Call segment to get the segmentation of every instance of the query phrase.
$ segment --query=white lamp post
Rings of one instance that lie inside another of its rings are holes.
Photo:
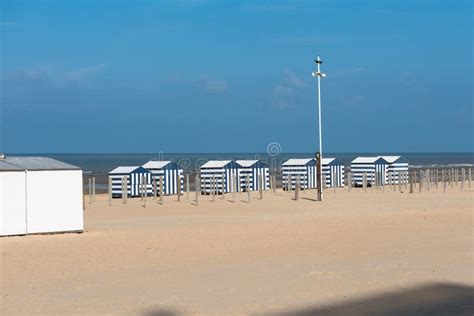
[[[319,55],[318,55],[315,61],[317,65],[317,71],[312,73],[313,76],[318,78],[317,79],[318,105],[318,109],[319,131],[319,160],[318,167],[319,179],[320,201],[324,200],[323,199],[323,186],[322,163],[322,135],[321,112],[321,96],[320,83],[321,77],[325,79],[326,75],[320,71],[320,65],[322,62]]]

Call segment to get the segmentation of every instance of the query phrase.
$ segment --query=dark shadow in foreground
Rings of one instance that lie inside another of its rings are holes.
[[[298,310],[290,310],[279,312],[273,312],[268,315],[293,316],[313,316],[323,315],[327,316],[344,315],[358,316],[367,315],[394,316],[412,316],[444,315],[469,316],[474,315],[474,287],[460,284],[446,283],[432,283],[402,290],[367,297],[350,301],[321,306],[309,307]]]
[[[177,316],[181,315],[181,313],[177,311],[171,309],[165,308],[155,308],[157,309],[153,309],[145,310],[145,311],[141,313],[141,315],[146,316]]]

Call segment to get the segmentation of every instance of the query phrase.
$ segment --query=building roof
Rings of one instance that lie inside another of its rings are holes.
[[[322,163],[324,165],[328,165],[334,162],[336,162],[338,164],[342,164],[342,161],[338,160],[340,159],[334,158],[323,158]]]
[[[205,163],[205,164],[200,167],[202,168],[222,168],[226,166],[228,164],[232,162],[232,160],[211,160]]]
[[[160,169],[164,167],[170,163],[172,162],[170,161],[159,161],[151,160],[141,166],[147,169]]]
[[[393,163],[402,158],[401,156],[379,156],[388,162],[389,163]]]
[[[379,156],[374,156],[376,157],[358,157],[354,159],[351,163],[355,163],[368,164],[374,163],[379,160],[383,160],[384,162],[388,163],[383,157]]]
[[[48,170],[81,170],[79,167],[57,160],[47,157],[37,157],[15,156],[8,156],[0,160],[0,170],[29,170],[33,171]]]
[[[260,161],[258,160],[236,160],[236,163],[245,168],[246,167],[251,167]]]
[[[310,162],[316,160],[313,158],[292,158],[290,159],[289,159],[282,164],[283,166],[287,166],[292,165],[290,166],[297,165],[305,165],[309,163]]]
[[[120,166],[116,168],[109,172],[109,174],[128,174],[139,168],[139,166]]]

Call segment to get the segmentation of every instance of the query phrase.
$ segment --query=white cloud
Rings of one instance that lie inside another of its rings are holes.
[[[301,95],[302,91],[307,85],[304,81],[291,71],[288,70],[283,73],[283,77],[281,82],[274,87],[272,91],[272,105],[277,108],[282,109],[292,108],[296,106]]]
[[[84,67],[69,71],[64,74],[64,79],[68,81],[81,81],[95,75],[101,71],[105,68],[106,68],[107,64],[103,63],[95,65],[93,65]]]

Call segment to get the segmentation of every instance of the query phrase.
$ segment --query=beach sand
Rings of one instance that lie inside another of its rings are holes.
[[[175,197],[166,197],[163,206],[148,197],[146,209],[139,199],[129,199],[125,206],[118,198],[108,207],[106,195],[100,195],[92,206],[86,203],[84,233],[45,235],[0,238],[1,261],[0,314],[119,314],[164,315],[196,314],[211,315],[281,314],[296,315],[377,314],[417,308],[419,312],[460,307],[467,315],[472,314],[473,256],[473,206],[474,188],[462,190],[458,187],[443,194],[442,189],[410,194],[387,188],[383,191],[371,189],[365,193],[362,189],[326,191],[324,203],[314,202],[315,191],[301,193],[300,200],[294,202],[288,192],[265,193],[262,201],[255,192],[250,203],[243,202],[248,195],[237,195],[237,202],[231,202],[232,194],[227,195],[224,200],[201,196],[197,207],[183,196],[179,203]]]

